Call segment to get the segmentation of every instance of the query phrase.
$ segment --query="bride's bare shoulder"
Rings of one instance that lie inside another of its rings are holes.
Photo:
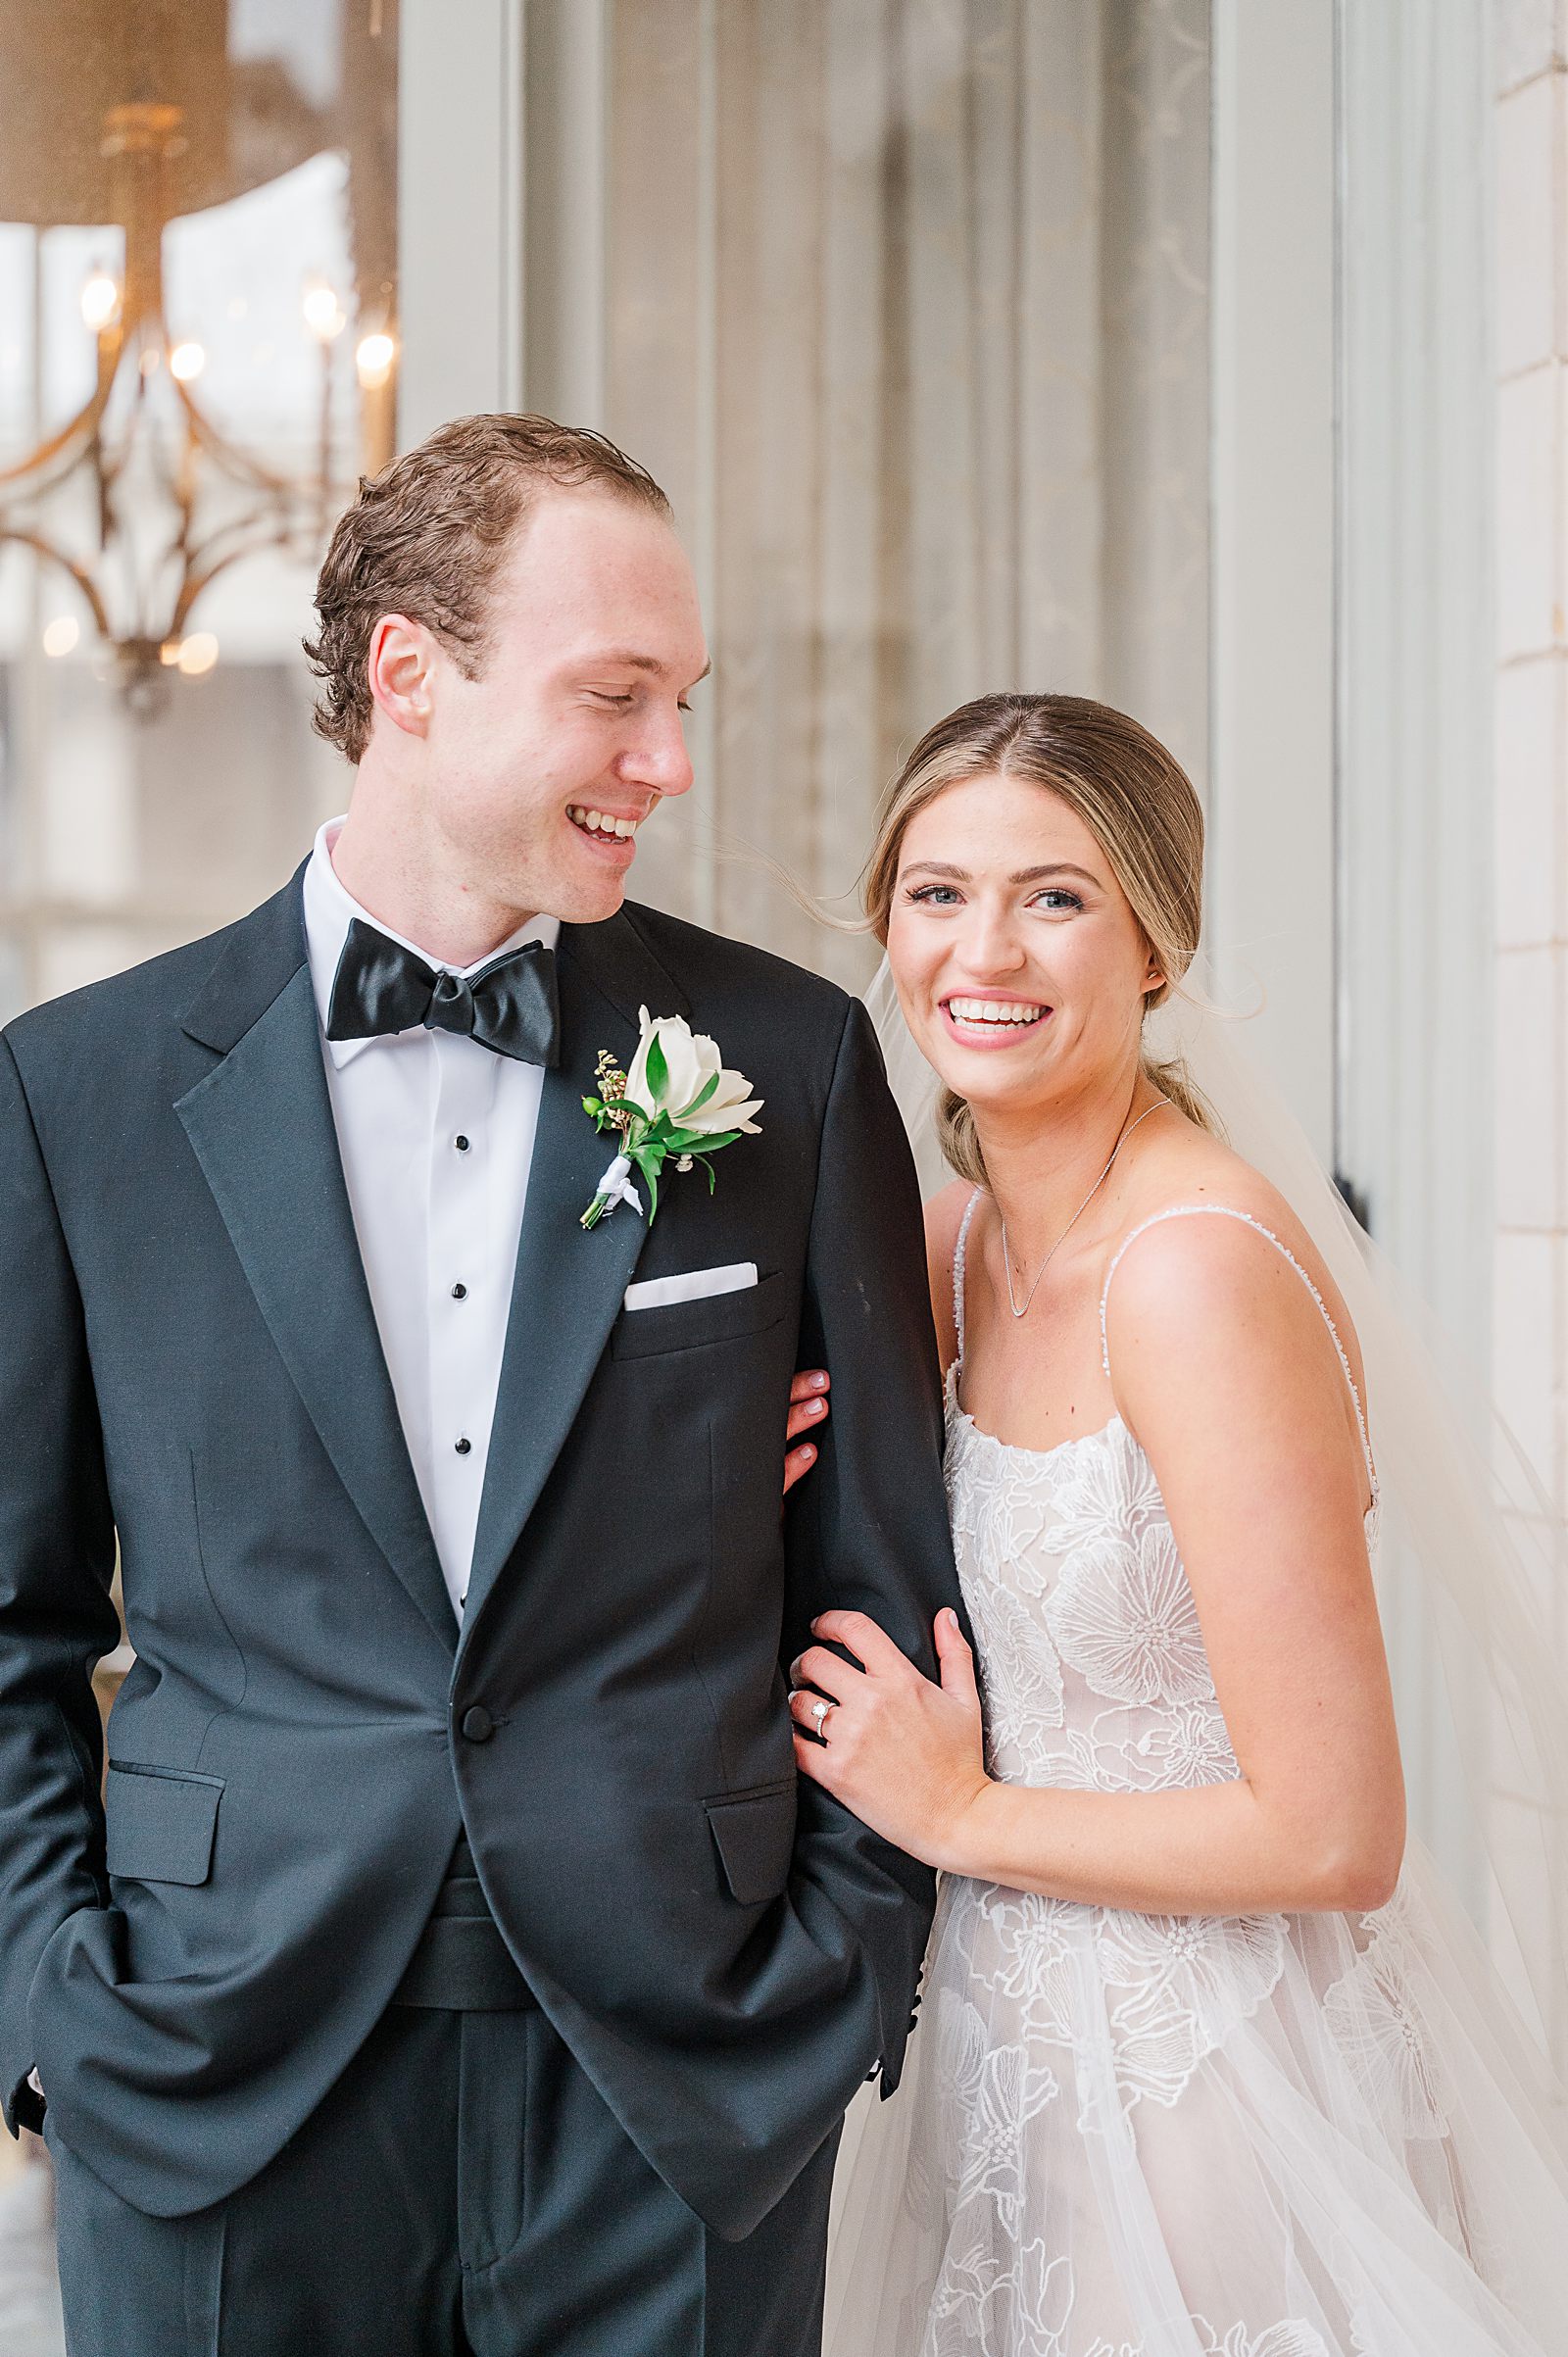
[[[1127,1257],[1115,1285],[1129,1295],[1166,1293],[1175,1285],[1189,1312],[1197,1301],[1216,1312],[1227,1300],[1235,1310],[1257,1299],[1257,1286],[1268,1286],[1281,1264],[1244,1232],[1244,1224],[1265,1231],[1302,1268],[1322,1298],[1359,1372],[1356,1341],[1348,1308],[1315,1243],[1289,1202],[1271,1182],[1225,1142],[1186,1122],[1144,1161],[1136,1203],[1131,1203],[1112,1261]],[[1241,1220],[1174,1216],[1195,1211],[1242,1214]]]
[[[1270,1228],[1295,1251],[1298,1241],[1311,1248],[1300,1223],[1281,1193],[1226,1142],[1186,1120],[1171,1124],[1141,1161],[1139,1186],[1128,1202],[1127,1232],[1163,1213],[1195,1208],[1223,1208],[1239,1211]]]

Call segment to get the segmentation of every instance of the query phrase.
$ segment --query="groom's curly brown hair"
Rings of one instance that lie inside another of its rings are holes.
[[[372,478],[365,478],[335,526],[317,586],[318,635],[302,644],[321,685],[312,725],[357,764],[368,745],[373,712],[367,665],[375,623],[395,613],[421,623],[442,642],[468,677],[478,676],[488,650],[490,589],[514,531],[545,488],[599,488],[668,516],[670,503],[650,474],[604,435],[538,416],[490,413],[462,417],[441,426]]]

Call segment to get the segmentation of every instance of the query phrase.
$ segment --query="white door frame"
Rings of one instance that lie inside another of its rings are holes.
[[[1247,1034],[1327,1162],[1335,1154],[1335,255],[1336,214],[1334,0],[1214,0],[1212,26],[1211,781],[1207,933],[1218,984],[1228,1004],[1262,1008]]]
[[[1366,1194],[1374,1234],[1473,1368],[1485,1367],[1489,1325],[1491,1132],[1484,1103],[1491,1008],[1488,520],[1486,0],[1459,0],[1435,16],[1418,0],[1356,12],[1352,0],[1214,0],[1213,240],[1213,780],[1209,934],[1227,1000],[1266,1007],[1248,1032],[1324,1158]],[[1388,1558],[1383,1598],[1413,1818],[1474,1905],[1482,1901],[1476,1838],[1479,1795],[1459,1786],[1430,1607]]]

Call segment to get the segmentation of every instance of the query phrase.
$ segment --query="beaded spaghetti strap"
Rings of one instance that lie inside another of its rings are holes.
[[[976,1188],[972,1194],[961,1220],[955,1249],[953,1268],[955,1329],[957,1346],[954,1368],[961,1366],[964,1350],[964,1327],[965,1258],[967,1240],[972,1218],[983,1190]]]
[[[1354,1406],[1365,1465],[1374,1501],[1378,1495],[1378,1483],[1360,1393],[1339,1332],[1321,1293],[1309,1273],[1282,1239],[1253,1216],[1234,1207],[1217,1204],[1168,1206],[1134,1228],[1122,1241],[1107,1270],[1100,1306],[1102,1363],[1106,1379],[1110,1379],[1106,1310],[1111,1281],[1129,1246],[1147,1230],[1173,1218],[1207,1215],[1231,1218],[1250,1228],[1269,1242],[1298,1275],[1318,1307],[1336,1350]]]

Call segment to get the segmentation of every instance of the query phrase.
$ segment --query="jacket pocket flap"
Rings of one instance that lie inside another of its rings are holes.
[[[781,1893],[787,1887],[794,1846],[796,1820],[796,1792],[793,1783],[738,1797],[704,1803],[731,1894],[743,1905],[757,1905]]]
[[[210,1872],[219,1804],[223,1781],[162,1768],[109,1763],[106,1795],[108,1871],[113,1875],[194,1886],[205,1882]]]

